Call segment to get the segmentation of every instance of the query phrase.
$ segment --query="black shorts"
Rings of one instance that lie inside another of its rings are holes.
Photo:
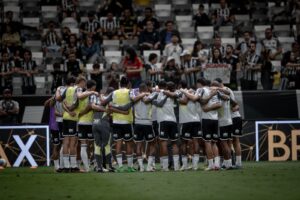
[[[78,136],[79,140],[94,140],[94,137],[92,129],[92,125],[78,125]]]
[[[61,143],[60,139],[59,130],[50,130],[51,136],[51,141],[53,145],[60,145]]]
[[[153,121],[152,124],[153,129],[155,137],[159,137],[159,126],[157,121]]]
[[[64,137],[69,136],[77,136],[77,123],[76,121],[68,120],[63,120],[63,135]]]
[[[112,124],[112,128],[113,138],[115,141],[121,140],[128,141],[132,140],[133,136],[133,125],[131,124]]]
[[[153,125],[147,125],[135,124],[134,127],[134,141],[137,142],[141,142],[145,141],[149,142],[154,140],[155,136],[154,137],[154,132],[152,126]]]
[[[218,120],[204,119],[202,119],[202,128],[203,138],[205,141],[209,141],[213,140],[215,141],[219,139],[218,130]]]
[[[169,140],[174,141],[178,140],[179,137],[177,124],[176,122],[164,121],[159,123],[159,138],[162,140],[166,140],[171,139]]]
[[[242,118],[240,117],[234,117],[236,118],[232,118],[233,125],[232,126],[232,136],[235,137],[241,137],[242,135]]]
[[[191,122],[187,123],[183,123],[181,127],[181,138],[185,140],[191,140],[193,138],[202,138],[201,123],[199,122]]]
[[[221,140],[228,140],[232,139],[232,125],[228,125],[228,126],[219,127],[220,139]]]

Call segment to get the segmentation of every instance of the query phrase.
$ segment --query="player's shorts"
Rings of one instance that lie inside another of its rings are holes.
[[[232,125],[228,125],[228,126],[219,127],[220,140],[231,140],[232,138]]]
[[[50,130],[51,136],[51,141],[53,145],[60,145],[61,143],[60,139],[59,130]]]
[[[152,124],[153,129],[155,137],[159,137],[159,126],[157,121],[153,121]]]
[[[211,141],[211,140],[215,141],[219,139],[218,130],[218,120],[204,119],[202,119],[202,127],[203,139],[206,141]]]
[[[78,136],[79,140],[94,140],[94,137],[92,129],[92,125],[78,125]]]
[[[137,142],[141,142],[145,141],[149,142],[153,141],[155,137],[152,125],[147,125],[135,124],[134,127],[134,141]]]
[[[164,121],[159,123],[159,138],[162,140],[166,140],[171,139],[169,140],[174,141],[178,140],[179,136],[177,124],[176,122],[166,121]]]
[[[181,127],[181,138],[184,140],[190,140],[194,138],[202,138],[201,123],[199,122],[191,122],[187,123],[183,123]]]
[[[232,118],[233,125],[232,126],[232,137],[241,137],[242,135],[242,118],[240,117],[234,117],[236,118]]]
[[[77,136],[77,123],[76,121],[68,120],[63,120],[63,135],[64,137],[69,136]]]
[[[112,124],[112,128],[113,138],[115,141],[121,140],[128,141],[132,140],[133,136],[133,125],[131,124]]]

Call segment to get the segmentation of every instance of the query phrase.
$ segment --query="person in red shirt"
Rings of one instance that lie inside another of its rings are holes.
[[[143,63],[139,57],[137,56],[136,51],[132,48],[130,47],[126,49],[126,55],[123,61],[123,67],[124,71],[132,86],[132,88],[138,88],[140,84],[142,81],[141,73],[143,68]]]

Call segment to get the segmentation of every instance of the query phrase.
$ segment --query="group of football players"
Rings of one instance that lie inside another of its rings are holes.
[[[185,81],[181,81],[176,85],[172,82],[161,81],[157,83],[146,81],[140,84],[139,88],[131,88],[130,83],[126,77],[120,78],[119,89],[107,88],[105,92],[96,91],[96,83],[92,80],[87,80],[83,77],[68,77],[66,85],[58,87],[54,96],[47,100],[45,104],[50,107],[50,116],[49,124],[52,135],[53,151],[52,157],[56,172],[89,172],[91,168],[90,160],[95,160],[95,171],[100,172],[125,172],[145,171],[152,172],[157,170],[156,161],[160,160],[160,170],[165,171],[173,170],[175,171],[198,170],[199,166],[200,154],[204,159],[204,170],[213,170],[241,168],[241,147],[239,139],[242,133],[242,120],[239,111],[239,106],[231,89],[225,86],[220,78],[210,81],[203,78],[198,79],[195,87],[189,88]]]

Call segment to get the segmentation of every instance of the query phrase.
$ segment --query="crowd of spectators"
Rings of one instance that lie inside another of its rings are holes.
[[[160,79],[171,80],[177,83],[183,78],[192,87],[196,79],[202,76],[207,64],[226,64],[230,66],[230,82],[228,86],[235,90],[257,90],[260,84],[264,90],[272,90],[275,77],[281,77],[281,84],[276,88],[283,89],[300,89],[300,78],[299,17],[300,1],[294,0],[284,1],[277,1],[265,14],[270,20],[266,23],[274,25],[288,19],[289,26],[297,25],[296,34],[289,34],[295,39],[289,51],[283,48],[272,28],[265,28],[265,37],[259,40],[253,29],[243,30],[237,19],[236,14],[251,14],[249,7],[254,2],[250,1],[232,1],[220,0],[218,8],[210,10],[205,9],[204,4],[200,3],[197,13],[193,13],[193,24],[196,32],[198,27],[205,26],[214,26],[214,37],[211,43],[202,42],[202,38],[197,38],[192,48],[184,48],[180,32],[176,24],[175,18],[161,19],[155,15],[152,4],[143,7],[142,12],[137,12],[138,5],[131,1],[109,0],[104,1],[99,5],[95,5],[94,11],[79,12],[80,4],[79,0],[41,0],[39,6],[57,6],[60,14],[56,20],[41,21],[42,26],[38,27],[27,26],[14,19],[13,11],[5,11],[1,26],[0,93],[7,89],[13,90],[13,76],[22,77],[22,94],[36,94],[35,76],[45,72],[47,59],[44,60],[40,67],[33,58],[31,50],[25,47],[25,43],[28,38],[22,34],[23,30],[39,32],[42,45],[41,50],[46,58],[50,58],[54,69],[49,73],[53,81],[50,92],[54,92],[55,88],[64,83],[66,76],[71,75],[75,76],[82,75],[97,82],[97,89],[101,89],[104,82],[113,87],[117,87],[117,80],[120,75],[126,75],[131,82],[133,87],[137,87],[144,79],[149,79],[157,83]],[[117,62],[107,62],[105,54],[106,49],[104,43],[107,39],[120,42],[119,50],[123,50],[122,59]],[[236,46],[222,43],[222,38],[219,31],[221,26],[232,26],[234,37],[243,39],[238,41]],[[281,69],[274,71],[273,61],[281,61]],[[143,56],[146,50],[152,50],[160,53],[152,53],[148,56]],[[75,26],[78,30],[77,34],[70,31]],[[88,70],[86,65],[91,63],[92,69]],[[66,26],[67,22],[71,23],[73,27]],[[84,22],[82,17],[87,17]]]

